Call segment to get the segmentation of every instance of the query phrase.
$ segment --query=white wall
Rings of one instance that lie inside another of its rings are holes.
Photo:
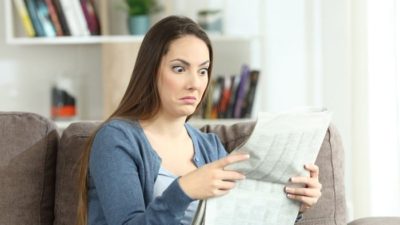
[[[371,204],[370,194],[371,192],[369,171],[371,159],[369,155],[369,127],[368,120],[369,116],[368,87],[369,80],[368,79],[367,58],[368,54],[367,47],[367,1],[363,0],[354,0],[352,3],[352,20],[351,24],[352,30],[352,108],[352,132],[353,136],[352,145],[352,154],[351,167],[353,176],[352,183],[352,197],[354,204],[354,217],[358,218],[367,216],[371,216],[371,212],[370,208]]]
[[[346,189],[349,219],[353,218],[352,183],[352,87],[351,64],[351,18],[349,1],[345,0],[326,1],[310,0],[266,0],[264,19],[266,23],[263,29],[265,46],[264,51],[265,55],[262,70],[267,77],[263,84],[267,89],[262,94],[262,109],[277,111],[300,106],[324,106],[334,113],[333,122],[339,130],[345,147]]]
[[[400,187],[399,116],[400,83],[398,66],[400,50],[400,4],[395,0],[380,1],[376,0],[365,1],[361,0],[311,1],[267,0],[265,6],[265,49],[264,68],[267,78],[263,83],[267,90],[263,94],[262,108],[269,110],[280,110],[299,105],[322,105],[334,112],[333,122],[338,127],[344,143],[345,153],[346,190],[349,220],[370,216],[398,216],[400,212]]]
[[[265,90],[262,94],[262,108],[268,110],[277,111],[304,105],[308,105],[307,98],[307,81],[306,60],[307,56],[305,38],[305,8],[304,1],[297,1],[285,0],[279,1],[271,0],[267,0],[264,6],[265,14],[263,15],[265,22],[262,33],[265,43],[263,65],[263,75],[267,76],[264,80]]]
[[[399,140],[400,124],[399,113],[400,73],[399,69],[400,41],[400,8],[397,0],[369,0],[367,5],[368,25],[368,77],[369,81],[368,85],[369,115],[368,120],[369,128],[369,154],[371,159],[369,172],[370,178],[370,199],[371,203],[370,208],[372,215],[385,215],[389,216],[400,215],[400,147]]]
[[[352,52],[351,45],[351,1],[345,0],[336,0],[334,1],[321,1],[322,52],[322,69],[323,73],[322,86],[322,90],[323,102],[334,114],[333,122],[338,128],[342,138],[345,151],[345,183],[348,212],[348,220],[354,219],[353,208],[359,208],[358,203],[353,201],[352,184],[353,186],[354,175],[352,169],[352,154],[353,150],[352,145],[353,137],[352,128],[352,107],[353,103],[352,98],[352,89],[351,56]]]

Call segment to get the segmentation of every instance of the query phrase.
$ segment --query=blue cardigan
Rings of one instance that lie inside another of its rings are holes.
[[[153,189],[160,167],[161,159],[152,148],[138,122],[121,119],[113,119],[102,126],[96,134],[91,150],[89,162],[88,215],[88,225],[118,225],[122,224],[129,225],[178,225],[183,217],[186,209],[193,200],[182,191],[177,179],[168,187],[160,197],[153,199]],[[214,134],[202,133],[188,124],[184,124],[188,133],[192,139],[195,152],[193,162],[198,167],[223,157],[227,154],[218,137]]]

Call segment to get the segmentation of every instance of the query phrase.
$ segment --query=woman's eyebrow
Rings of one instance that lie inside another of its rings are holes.
[[[178,61],[186,65],[186,66],[190,66],[191,64],[188,62],[182,59],[176,58],[178,59],[174,59],[169,62]],[[199,66],[201,66],[205,65],[211,61],[207,60],[206,61],[200,64]]]
[[[202,66],[207,64],[211,61],[208,60],[204,62],[199,65],[200,66]]]

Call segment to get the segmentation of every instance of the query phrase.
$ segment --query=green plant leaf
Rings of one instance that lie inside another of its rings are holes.
[[[129,15],[131,16],[140,15],[144,15],[149,14],[158,10],[161,9],[157,4],[158,3],[154,0],[124,0],[125,5]]]

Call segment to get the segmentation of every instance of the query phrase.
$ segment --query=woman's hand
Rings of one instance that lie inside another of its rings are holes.
[[[238,172],[234,171],[224,170],[225,167],[231,164],[248,159],[250,155],[244,154],[233,154],[225,157],[221,159],[205,165],[179,178],[178,182],[183,190],[187,195],[193,199],[206,199],[212,197],[220,196],[228,193],[231,189],[235,187],[235,181],[245,179],[244,175]]]
[[[309,208],[316,204],[321,195],[321,190],[322,186],[319,180],[319,167],[313,164],[308,164],[310,165],[305,165],[305,169],[310,172],[310,176],[304,177],[292,177],[290,180],[291,183],[296,184],[301,184],[305,186],[303,188],[299,188],[285,187],[285,192],[287,193],[287,197],[291,199],[297,200],[301,202],[300,212],[304,212]]]

